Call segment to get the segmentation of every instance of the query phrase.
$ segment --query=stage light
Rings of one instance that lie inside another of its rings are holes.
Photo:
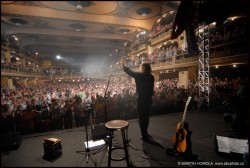
[[[57,59],[61,59],[61,56],[59,55],[56,56]]]

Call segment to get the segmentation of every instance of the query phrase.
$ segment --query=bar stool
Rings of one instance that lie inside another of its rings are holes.
[[[125,158],[119,159],[122,160],[126,159],[127,165],[129,168],[129,158],[127,146],[127,141],[128,143],[126,132],[125,134],[125,130],[127,130],[129,125],[127,121],[123,120],[111,120],[105,124],[106,129],[109,131],[109,138],[110,136],[109,144],[108,163],[108,167],[112,166],[111,165],[111,160],[113,160],[117,161],[119,160],[112,159],[111,154],[112,154],[112,150],[118,149],[118,148],[114,148],[112,149],[112,145],[113,135],[114,131],[121,131],[123,144],[123,148],[119,148],[121,149],[124,149],[125,153]]]

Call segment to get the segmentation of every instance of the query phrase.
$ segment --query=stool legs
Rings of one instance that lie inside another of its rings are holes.
[[[125,132],[125,130],[121,130],[123,145],[123,146],[125,153],[125,157],[128,168],[129,166],[129,157],[127,145],[127,138]],[[112,158],[111,154],[112,156],[112,144],[113,136],[113,132],[114,131],[110,130],[110,134],[108,135],[110,135],[109,144],[108,159],[108,167],[111,167],[111,162]]]
[[[109,143],[109,147],[108,151],[109,149],[108,154],[108,167],[112,166],[111,165],[111,158],[112,146],[113,132],[114,131],[110,131]]]
[[[123,142],[125,153],[125,155],[128,168],[129,166],[129,159],[127,145],[127,139],[125,133],[125,131],[123,130],[121,130]]]

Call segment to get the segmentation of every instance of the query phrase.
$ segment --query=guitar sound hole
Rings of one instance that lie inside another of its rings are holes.
[[[177,137],[178,141],[183,141],[184,139],[184,133],[183,129],[179,129],[177,135],[178,139]]]

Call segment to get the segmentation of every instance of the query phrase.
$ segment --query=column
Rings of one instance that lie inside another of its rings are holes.
[[[159,81],[160,77],[160,76],[159,72],[153,72],[152,75],[154,76],[155,80],[155,82]]]
[[[197,71],[198,71],[196,67],[189,67],[188,70],[188,79],[192,81],[195,81],[197,78]]]
[[[8,87],[11,89],[15,88],[14,87],[13,83],[13,79],[12,78],[8,78],[7,83],[8,83]]]
[[[188,77],[188,73],[189,75],[188,71],[180,71],[179,74],[179,84],[182,88],[183,87],[183,85],[186,90],[188,86],[188,79],[189,81]]]
[[[7,87],[8,85],[8,77],[1,77],[1,87]]]
[[[147,54],[151,54],[152,53],[154,48],[149,45],[147,47]]]
[[[6,63],[12,62],[11,61],[11,53],[9,48],[5,53],[6,59]]]

